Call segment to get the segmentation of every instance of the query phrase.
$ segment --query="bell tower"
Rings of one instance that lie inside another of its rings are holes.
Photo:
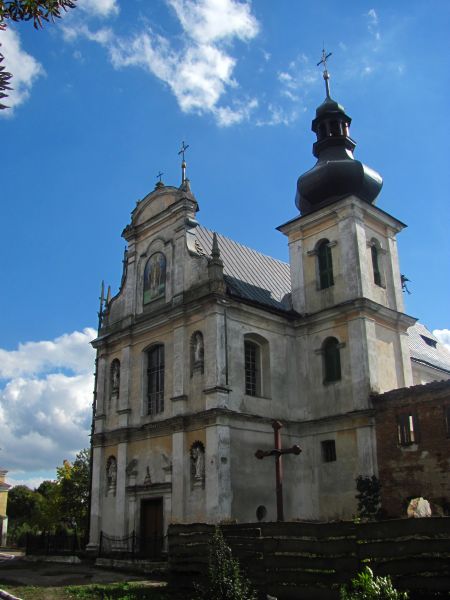
[[[368,408],[368,393],[413,385],[406,329],[416,321],[405,315],[397,251],[396,236],[406,225],[374,205],[382,187],[382,178],[377,172],[353,157],[356,142],[350,137],[351,120],[342,105],[331,97],[327,64],[328,55],[324,52],[319,65],[323,65],[326,97],[317,109],[311,127],[317,138],[312,148],[317,163],[298,178],[296,200],[300,215],[279,228],[289,239],[293,307],[308,324],[301,333],[301,355],[308,355],[304,375],[314,396],[328,398],[332,389],[336,401],[332,406],[326,402],[317,402],[305,412],[311,418]],[[338,351],[339,373],[329,381],[326,374],[326,358],[331,342]],[[317,380],[325,385],[317,387]]]

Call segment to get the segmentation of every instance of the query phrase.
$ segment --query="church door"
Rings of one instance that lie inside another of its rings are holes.
[[[163,498],[151,499],[143,500],[141,504],[141,542],[140,547],[143,557],[154,559],[160,557],[163,543]]]

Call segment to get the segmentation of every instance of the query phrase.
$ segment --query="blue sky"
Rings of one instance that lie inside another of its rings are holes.
[[[2,151],[3,292],[0,296],[1,333],[0,346],[0,463],[10,470],[10,480],[36,483],[44,477],[54,477],[54,467],[86,445],[92,386],[93,355],[87,344],[95,328],[100,283],[103,278],[115,294],[120,280],[124,241],[120,235],[136,202],[153,189],[159,169],[167,185],[179,185],[181,176],[178,150],[183,139],[190,145],[187,155],[188,175],[201,208],[198,217],[202,224],[272,256],[287,260],[287,242],[274,228],[298,214],[294,202],[297,176],[313,166],[311,120],[325,93],[318,62],[323,43],[333,54],[329,63],[332,93],[352,118],[351,134],[357,143],[355,156],[381,173],[385,183],[377,204],[409,226],[399,237],[401,270],[411,281],[405,309],[450,342],[449,211],[448,122],[450,4],[445,0],[387,2],[307,0],[78,0],[79,7],[55,24],[35,32],[30,23],[17,25],[0,34],[5,63],[15,75],[9,104],[12,108],[0,115]]]

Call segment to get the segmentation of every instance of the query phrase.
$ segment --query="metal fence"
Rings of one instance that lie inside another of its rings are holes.
[[[27,533],[26,540],[26,555],[72,555],[76,554],[84,549],[84,539],[80,536],[76,534],[53,534],[45,532],[39,534]]]
[[[99,553],[99,557],[123,559],[136,559],[134,558],[153,560],[160,559],[163,554],[163,547],[164,537],[156,537],[146,538],[142,536],[138,536],[135,532],[127,536],[122,537],[118,536],[111,536],[102,531],[100,535]]]

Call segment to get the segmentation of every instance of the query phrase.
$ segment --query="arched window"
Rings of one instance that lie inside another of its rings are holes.
[[[341,379],[340,345],[337,339],[333,337],[330,337],[325,340],[322,347],[324,375],[324,383],[327,383],[337,381]]]
[[[381,273],[379,263],[379,250],[376,244],[374,242],[371,246],[371,253],[373,272],[374,283],[379,286],[382,286],[381,279]]]
[[[160,251],[151,255],[146,264],[144,271],[143,300],[144,304],[146,304],[165,295],[166,272],[166,258]]]
[[[317,248],[317,254],[319,278],[319,285],[320,289],[324,289],[334,285],[333,271],[331,247],[329,241],[325,239],[320,242]]]
[[[251,341],[244,341],[245,359],[245,393],[251,396],[255,396],[259,395],[258,392],[260,376],[260,350],[258,345]]]
[[[147,414],[154,415],[164,411],[164,346],[161,344],[151,348],[147,353]]]
[[[271,386],[270,383],[270,359],[269,344],[267,340],[258,334],[252,333],[244,335],[244,362],[245,384],[245,394],[251,396],[266,397],[270,397]]]
[[[118,398],[120,389],[120,362],[118,359],[114,359],[111,364],[110,371],[110,398]]]

